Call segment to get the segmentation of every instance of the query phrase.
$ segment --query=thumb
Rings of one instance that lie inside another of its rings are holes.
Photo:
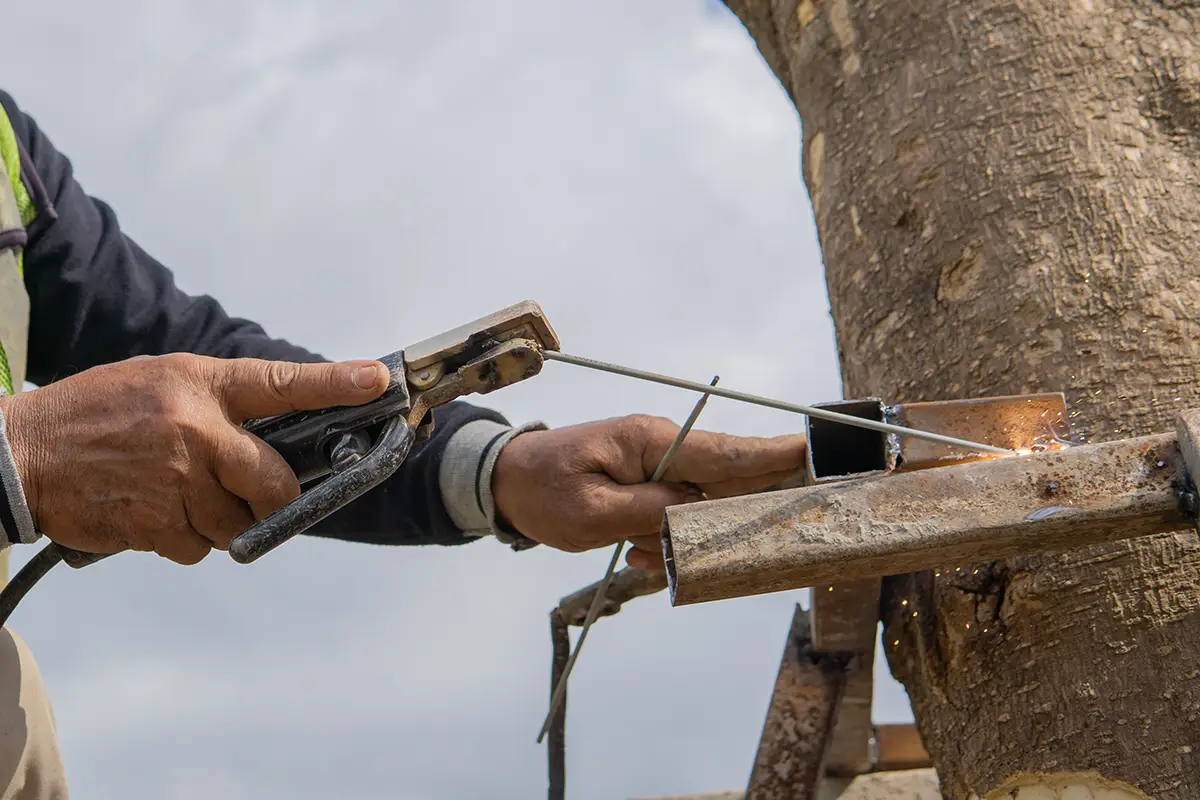
[[[386,367],[378,361],[354,361],[327,363],[296,363],[245,358],[224,361],[217,383],[219,395],[230,417],[239,424],[247,420],[302,410],[316,410],[334,406],[351,406],[363,404],[379,397],[388,386],[390,376]]]

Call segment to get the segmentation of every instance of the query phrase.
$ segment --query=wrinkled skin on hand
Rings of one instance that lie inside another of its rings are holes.
[[[633,546],[626,559],[632,567],[663,570],[660,530],[665,507],[694,501],[741,495],[763,490],[795,474],[803,465],[807,447],[803,435],[762,438],[741,437],[700,431],[690,431],[660,483],[647,483],[680,429],[669,420],[645,416],[630,416],[552,430],[525,433],[511,440],[499,455],[493,475],[493,494],[499,516],[527,537],[564,551],[576,552],[608,546],[627,539]]]
[[[39,389],[0,400],[12,449],[36,528],[54,542],[85,552],[151,551],[181,564],[196,564],[214,548],[225,550],[236,535],[300,495],[296,475],[276,451],[240,427],[244,421],[294,411],[365,403],[381,395],[390,379],[386,367],[375,361],[305,364],[175,354],[134,359],[90,369]]]

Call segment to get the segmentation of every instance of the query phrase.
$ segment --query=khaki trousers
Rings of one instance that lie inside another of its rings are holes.
[[[4,627],[0,632],[0,800],[65,800],[69,797],[57,737],[52,708],[37,665],[27,644]]]

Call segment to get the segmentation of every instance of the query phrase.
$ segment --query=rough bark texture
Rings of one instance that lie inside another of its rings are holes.
[[[804,173],[816,213],[847,397],[873,395],[904,401],[1062,390],[1067,393],[1076,429],[1094,441],[1170,430],[1174,411],[1200,404],[1200,255],[1200,10],[1185,0],[729,0],[796,104],[803,124]],[[943,569],[888,581],[884,598],[885,645],[893,671],[908,689],[921,733],[949,798],[981,797],[1021,774],[1095,771],[1162,800],[1200,797],[1200,543],[1194,533],[1180,533],[1082,549],[1073,553]]]

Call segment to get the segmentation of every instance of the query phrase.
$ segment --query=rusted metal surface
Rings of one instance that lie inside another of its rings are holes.
[[[874,761],[872,713],[875,650],[873,645],[866,650],[854,653],[846,668],[846,683],[825,761],[824,776],[851,777],[872,770]]]
[[[810,614],[814,645],[821,652],[844,652],[865,653],[873,650],[878,635],[877,628],[881,582],[878,577],[859,581],[817,586],[812,587],[812,602]]]
[[[668,578],[673,606],[912,572],[947,564],[992,560],[1033,552],[1045,552],[1191,527],[1191,522],[1180,510],[1175,483],[1179,458],[1173,433],[826,485],[676,506],[666,510],[663,533],[668,555]]]
[[[901,426],[1016,451],[1050,449],[1073,441],[1063,393],[1035,394],[889,405],[875,397],[824,403],[817,406],[837,413]],[[993,454],[971,451],[925,440],[855,427],[842,422],[808,417],[805,430],[809,445],[807,467],[811,483],[838,481],[888,473],[993,458]]]
[[[876,579],[813,588],[809,615],[814,649],[818,652],[839,652],[852,653],[858,656],[850,666],[847,682],[826,761],[826,774],[840,776],[854,776],[870,770],[872,762],[872,715],[874,654],[878,635],[880,580]]]
[[[615,574],[605,594],[605,601],[600,609],[599,616],[612,616],[619,612],[624,603],[636,598],[656,593],[668,587],[666,575],[662,572],[626,567]],[[559,603],[557,611],[569,625],[578,626],[583,624],[588,610],[602,583],[598,581],[565,597]]]
[[[876,725],[874,735],[876,744],[877,758],[874,769],[881,772],[914,770],[932,767],[932,759],[924,747],[916,727],[911,724]]]
[[[898,424],[932,430],[949,436],[968,437],[979,442],[1018,451],[1043,451],[1074,443],[1064,395],[1060,393],[1041,394],[901,404],[887,408],[885,419]],[[925,441],[911,439],[898,442],[897,470],[913,470],[992,458],[984,454],[975,454]]]
[[[875,397],[829,404],[834,410],[1020,451],[1060,447],[1072,438],[1065,398],[1061,393],[1038,394],[904,404],[887,406]],[[810,419],[806,431],[809,438],[808,474],[812,483],[851,479],[980,460],[988,456],[921,440],[880,434],[834,422]],[[814,587],[810,613],[814,644],[819,651],[847,651],[863,653],[873,649],[877,634],[880,579],[873,579]],[[867,745],[868,730],[855,725],[853,736],[840,723],[834,747],[860,753]],[[869,679],[862,692],[870,698]]]
[[[797,604],[789,637],[784,651],[746,794],[746,800],[815,800],[840,703],[846,686],[847,666],[854,656],[848,654],[818,654],[812,648],[807,613]]]
[[[606,581],[602,580],[563,598],[550,616],[552,651],[551,689],[550,700],[552,706],[557,702],[546,727],[548,771],[548,800],[564,800],[566,791],[565,764],[566,676],[571,654],[569,626],[581,626],[585,623],[589,610]],[[666,577],[663,573],[629,567],[616,572],[604,593],[604,600],[596,616],[610,616],[619,612],[623,603],[635,598],[666,589]]]

